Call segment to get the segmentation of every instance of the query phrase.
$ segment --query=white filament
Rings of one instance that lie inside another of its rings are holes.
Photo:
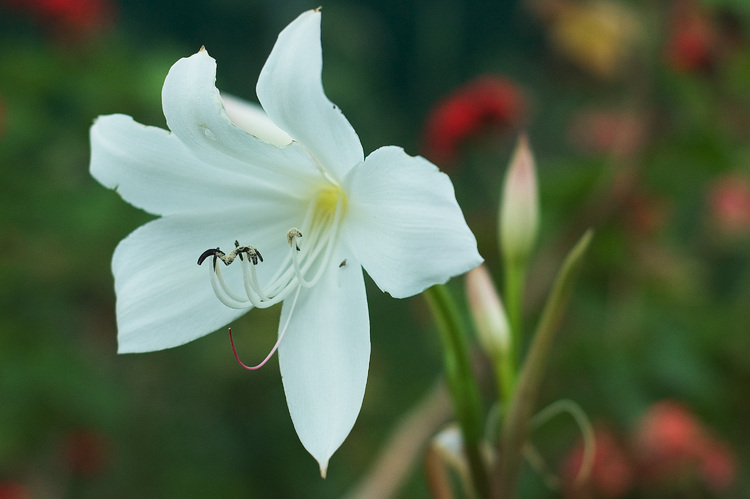
[[[267,308],[281,302],[293,292],[301,287],[310,288],[317,284],[325,271],[330,265],[340,226],[343,208],[343,195],[338,195],[335,212],[326,211],[322,213],[316,210],[317,200],[313,199],[308,208],[299,233],[308,234],[301,243],[301,236],[289,235],[290,252],[283,260],[280,266],[266,284],[262,285],[258,277],[255,265],[247,255],[243,258],[240,252],[240,264],[242,275],[244,296],[232,290],[223,277],[218,258],[214,257],[214,261],[209,270],[211,285],[218,299],[226,306],[234,309],[259,308]]]

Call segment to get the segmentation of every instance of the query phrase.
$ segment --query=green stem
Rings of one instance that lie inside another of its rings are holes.
[[[576,245],[569,253],[557,275],[519,376],[518,383],[503,424],[500,445],[500,457],[494,477],[493,488],[493,497],[507,499],[516,497],[517,482],[522,460],[522,451],[527,435],[529,422],[538,393],[551,345],[569,299],[575,279],[584,254],[592,238],[592,233],[589,229],[582,237]]]
[[[447,288],[441,285],[436,285],[426,290],[424,294],[438,328],[443,346],[445,371],[455,410],[457,420],[461,428],[466,453],[475,489],[479,497],[485,498],[489,496],[489,481],[485,464],[480,452],[480,446],[483,436],[483,420],[480,396],[471,363],[467,335],[456,305]]]
[[[506,406],[510,401],[515,390],[516,378],[516,363],[510,354],[499,361],[494,361],[493,364],[496,379],[496,383],[499,391],[499,400]]]
[[[525,263],[505,259],[504,264],[504,303],[510,329],[510,348],[501,362],[494,362],[496,380],[499,393],[499,399],[507,406],[512,397],[516,387],[518,365],[520,356],[522,303],[523,287],[525,276]]]
[[[511,352],[508,357],[513,362],[511,371],[514,371],[519,359],[520,345],[522,335],[521,331],[522,325],[522,306],[523,288],[525,276],[525,262],[510,261],[506,259],[504,263],[504,301],[511,332]]]

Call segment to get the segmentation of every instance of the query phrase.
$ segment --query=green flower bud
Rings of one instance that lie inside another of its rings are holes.
[[[509,323],[501,300],[496,290],[488,271],[483,264],[468,273],[466,279],[467,298],[471,314],[477,331],[479,343],[485,352],[496,362],[502,362],[510,352],[511,346],[511,335]]]
[[[539,225],[539,209],[538,190],[534,159],[526,135],[520,135],[518,142],[505,178],[500,209],[499,226],[500,244],[505,260],[514,265],[524,265],[535,244]]]

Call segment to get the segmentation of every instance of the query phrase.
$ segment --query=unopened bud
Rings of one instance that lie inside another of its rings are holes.
[[[461,428],[455,423],[450,423],[433,437],[427,447],[425,459],[425,466],[427,474],[428,485],[432,492],[433,497],[446,497],[442,495],[446,490],[450,492],[453,473],[457,475],[464,491],[463,497],[481,497],[476,491],[476,485],[473,480],[465,443]],[[482,461],[481,465],[489,467],[495,458],[492,448],[487,441],[481,440],[478,445],[479,455]]]
[[[470,310],[478,336],[481,347],[496,361],[501,361],[509,354],[511,346],[511,335],[509,323],[501,300],[494,286],[491,278],[485,266],[481,265],[468,272],[466,279],[467,297]]]
[[[526,135],[520,135],[518,142],[505,178],[500,210],[499,231],[501,248],[506,261],[519,265],[523,265],[527,259],[536,241],[539,223],[539,209],[538,190],[534,159]]]

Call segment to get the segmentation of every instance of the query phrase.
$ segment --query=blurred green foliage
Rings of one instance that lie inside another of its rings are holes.
[[[111,258],[117,242],[150,218],[96,183],[88,174],[88,128],[97,115],[120,112],[162,127],[160,88],[171,63],[205,45],[218,62],[218,88],[253,101],[255,81],[279,30],[310,5],[303,2],[177,2],[134,0],[116,4],[106,23],[73,30],[11,2],[0,2],[0,315],[0,484],[19,483],[35,497],[335,497],[361,479],[394,424],[433,384],[441,369],[439,343],[421,297],[394,301],[368,282],[373,350],[369,383],[362,413],[349,439],[333,458],[326,481],[298,441],[288,416],[276,362],[251,375],[236,366],[222,331],[175,350],[117,357]],[[542,397],[546,403],[564,397],[576,400],[592,418],[627,434],[650,404],[661,399],[678,399],[731,448],[738,464],[737,478],[727,497],[742,497],[750,492],[750,431],[748,426],[750,373],[750,210],[732,225],[716,208],[719,180],[750,184],[750,11],[743,0],[707,0],[698,8],[714,31],[709,59],[691,67],[677,64],[668,49],[675,31],[674,5],[621,1],[638,32],[612,41],[624,50],[611,74],[586,65],[588,55],[564,49],[564,18],[543,8],[545,3],[569,6],[577,2],[416,1],[330,1],[323,6],[324,83],[329,97],[345,111],[368,152],[382,145],[399,144],[412,154],[423,153],[422,129],[431,109],[455,88],[482,74],[500,74],[513,80],[527,98],[525,122],[538,163],[542,206],[542,241],[532,265],[525,322],[531,330],[554,271],[570,244],[591,224],[597,233],[548,369]],[[468,139],[456,164],[441,165],[453,178],[459,200],[491,270],[499,273],[495,218],[502,176],[518,129],[518,125]],[[243,358],[260,357],[273,343],[278,311],[254,311],[233,325]],[[558,425],[538,435],[538,443],[554,470],[576,438],[574,428]],[[526,469],[523,497],[554,497],[534,473]],[[401,496],[427,495],[419,461]],[[459,296],[463,280],[451,283]]]

